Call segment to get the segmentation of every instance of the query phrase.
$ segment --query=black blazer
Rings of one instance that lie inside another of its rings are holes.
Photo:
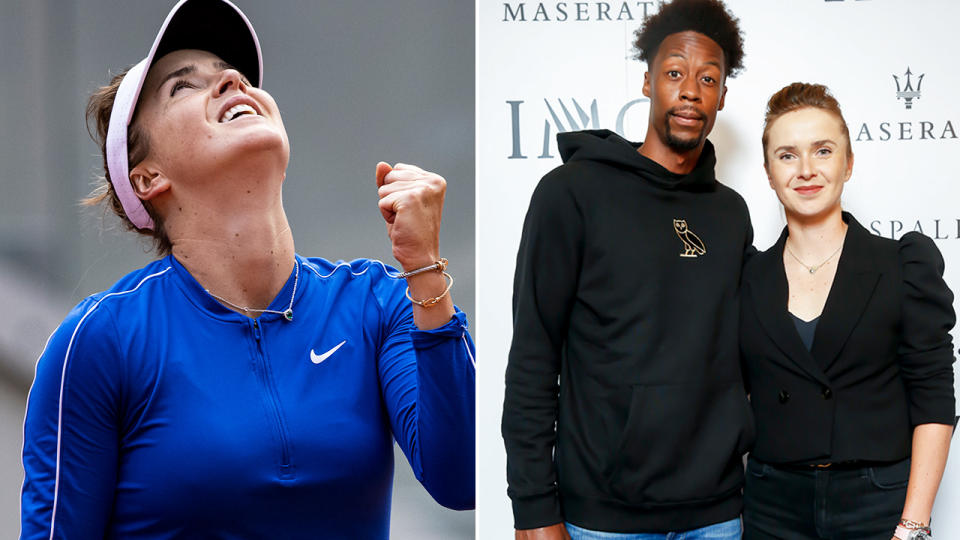
[[[895,241],[870,234],[848,212],[842,215],[849,226],[834,281],[817,327],[811,352],[804,347],[787,311],[788,287],[782,257],[788,232],[786,227],[775,245],[752,258],[744,269],[741,310],[741,349],[745,376],[757,427],[755,458],[772,463],[840,462],[850,460],[897,461],[910,455],[913,426],[926,423],[954,424],[953,351],[949,331],[954,324],[953,295],[942,278],[944,262],[931,238],[912,232]]]

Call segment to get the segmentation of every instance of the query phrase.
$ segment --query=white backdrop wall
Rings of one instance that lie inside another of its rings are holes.
[[[926,0],[727,0],[727,5],[740,20],[745,39],[745,72],[729,81],[725,106],[710,137],[718,149],[718,179],[737,190],[750,206],[757,248],[766,249],[775,241],[785,223],[780,206],[763,173],[760,142],[765,104],[770,95],[793,80],[827,84],[842,105],[853,139],[856,166],[843,198],[844,207],[876,234],[896,238],[914,229],[933,237],[946,259],[946,280],[953,290],[960,292],[960,210],[957,206],[960,176],[950,165],[960,149],[960,108],[953,91],[960,86],[960,71],[956,67],[955,21],[960,17],[960,2]],[[503,400],[503,380],[511,334],[512,277],[522,223],[533,188],[543,174],[560,164],[555,143],[556,132],[598,127],[616,130],[631,140],[644,139],[649,105],[640,91],[646,65],[632,59],[633,30],[660,7],[656,1],[521,1],[479,0],[477,15],[477,202],[478,318],[483,327],[484,366],[479,375],[478,440],[478,538],[508,538],[512,533],[512,516],[506,492],[505,458],[499,426]],[[938,538],[960,538],[960,516],[948,510],[960,507],[960,451],[954,449],[934,511],[934,530]],[[909,104],[897,93],[906,89],[908,67],[914,96]]]

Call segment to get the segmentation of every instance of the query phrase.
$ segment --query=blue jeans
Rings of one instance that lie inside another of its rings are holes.
[[[572,540],[741,540],[741,522],[739,517],[729,521],[715,524],[692,530],[664,533],[615,533],[589,530],[578,527],[568,522],[565,526]]]

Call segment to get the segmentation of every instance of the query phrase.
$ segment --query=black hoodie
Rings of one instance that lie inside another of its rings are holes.
[[[752,423],[739,365],[738,330],[738,287],[743,258],[753,241],[747,206],[735,191],[716,182],[714,146],[707,141],[695,169],[688,175],[674,174],[637,152],[638,147],[606,129],[560,134],[557,139],[564,164],[546,175],[535,189],[524,224],[514,283],[514,332],[507,371],[502,431],[507,449],[508,492],[513,501],[516,528],[527,529],[568,521],[584,528],[614,532],[661,532],[691,529],[736,518],[741,509],[742,456],[754,438]]]

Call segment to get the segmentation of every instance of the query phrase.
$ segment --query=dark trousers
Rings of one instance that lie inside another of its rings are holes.
[[[905,500],[910,464],[909,458],[897,463],[849,469],[780,467],[761,462],[750,457],[746,468],[743,512],[744,540],[890,540],[899,521]]]

